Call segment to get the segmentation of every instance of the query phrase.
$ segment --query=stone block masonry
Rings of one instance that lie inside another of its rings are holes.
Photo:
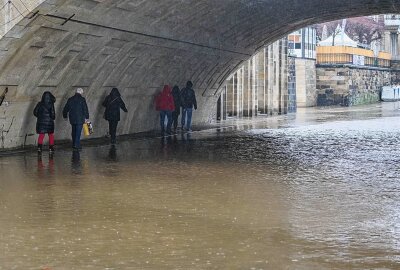
[[[349,106],[374,103],[379,101],[380,97],[380,93],[382,86],[391,84],[392,73],[391,69],[365,68],[346,66],[317,66],[317,106],[327,106],[336,105]]]
[[[316,78],[316,64],[314,59],[309,59],[295,58],[296,78],[296,89],[297,107],[313,107],[317,105],[317,101]]]

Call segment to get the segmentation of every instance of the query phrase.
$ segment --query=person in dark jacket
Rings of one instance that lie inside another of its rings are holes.
[[[181,100],[180,91],[179,87],[175,85],[172,90],[172,94],[173,96],[175,109],[172,113],[172,123],[174,127],[174,131],[178,130],[177,129],[178,123],[178,118],[180,114],[181,104]]]
[[[197,111],[197,103],[195,93],[192,87],[193,87],[193,83],[189,80],[186,85],[186,87],[181,90],[181,97],[182,115],[181,119],[182,129],[183,131],[185,128],[185,123],[186,125],[186,130],[191,131],[192,114],[193,108]]]
[[[161,133],[164,134],[165,128],[165,118],[166,116],[168,120],[167,125],[167,134],[171,134],[172,118],[172,113],[175,109],[174,100],[172,94],[171,87],[168,85],[164,85],[163,91],[157,95],[155,102],[156,102],[156,110],[161,112],[160,113],[160,119]]]
[[[118,123],[120,120],[120,110],[121,108],[124,112],[128,112],[128,111],[123,100],[122,99],[118,89],[114,87],[111,91],[111,93],[107,96],[102,104],[106,109],[105,110],[104,117],[109,123],[109,133],[111,136],[111,144],[115,144],[116,142],[116,132]]]
[[[54,153],[54,130],[55,110],[54,105],[56,98],[48,91],[43,93],[41,101],[37,104],[35,108],[33,113],[36,118],[37,116],[36,131],[38,135],[39,133],[38,140],[38,152],[41,153],[44,139],[46,134],[48,134],[49,140],[49,151]]]
[[[89,113],[87,104],[85,98],[82,96],[83,92],[83,88],[77,88],[75,95],[69,98],[63,110],[63,118],[65,119],[69,118],[69,121],[72,127],[72,140],[74,149],[81,149],[80,143],[80,139],[83,125],[89,118]]]

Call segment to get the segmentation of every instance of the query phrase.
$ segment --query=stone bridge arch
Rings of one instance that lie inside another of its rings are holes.
[[[122,117],[118,132],[124,134],[148,131],[158,127],[157,116],[153,109],[153,97],[165,83],[182,86],[189,79],[194,82],[200,108],[195,114],[194,122],[198,123],[207,122],[214,109],[220,88],[227,76],[260,48],[297,29],[315,23],[348,17],[386,13],[397,13],[400,9],[400,0],[202,0],[46,0],[14,26],[0,41],[0,87],[9,86],[10,90],[6,98],[11,105],[0,107],[0,117],[1,147],[6,148],[35,143],[35,120],[32,115],[32,109],[45,90],[51,90],[57,97],[56,136],[57,140],[69,138],[69,127],[62,121],[61,110],[67,98],[73,94],[76,87],[84,88],[96,130],[96,136],[103,136],[106,132],[106,123],[102,119],[103,109],[99,106],[102,100],[112,87],[118,87],[125,98],[130,113]]]

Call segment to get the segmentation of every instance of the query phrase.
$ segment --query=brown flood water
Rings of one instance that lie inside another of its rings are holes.
[[[257,120],[228,121],[223,128],[185,134],[165,139],[138,139],[121,142],[114,148],[110,146],[85,147],[80,153],[59,149],[52,159],[45,152],[40,159],[34,152],[0,158],[0,269],[277,269],[400,269],[400,114],[398,102],[367,107],[339,108],[324,110],[300,110],[298,114]]]

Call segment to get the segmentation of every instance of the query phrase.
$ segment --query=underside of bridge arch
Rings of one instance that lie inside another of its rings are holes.
[[[35,143],[35,121],[31,111],[44,91],[51,90],[57,98],[56,139],[65,139],[69,137],[69,127],[62,121],[61,110],[67,98],[73,94],[76,87],[84,88],[92,119],[97,129],[96,136],[103,136],[106,132],[106,124],[102,117],[101,101],[112,87],[119,87],[130,111],[122,118],[118,132],[124,134],[155,130],[158,122],[153,103],[154,95],[166,84],[183,86],[187,79],[193,80],[200,108],[194,115],[195,124],[207,122],[213,114],[220,87],[232,72],[260,48],[294,30],[314,23],[355,16],[399,12],[400,0],[201,0],[46,0],[10,30],[0,41],[0,86],[9,86],[10,90],[6,98],[11,104],[0,107],[1,147],[6,148]]]

